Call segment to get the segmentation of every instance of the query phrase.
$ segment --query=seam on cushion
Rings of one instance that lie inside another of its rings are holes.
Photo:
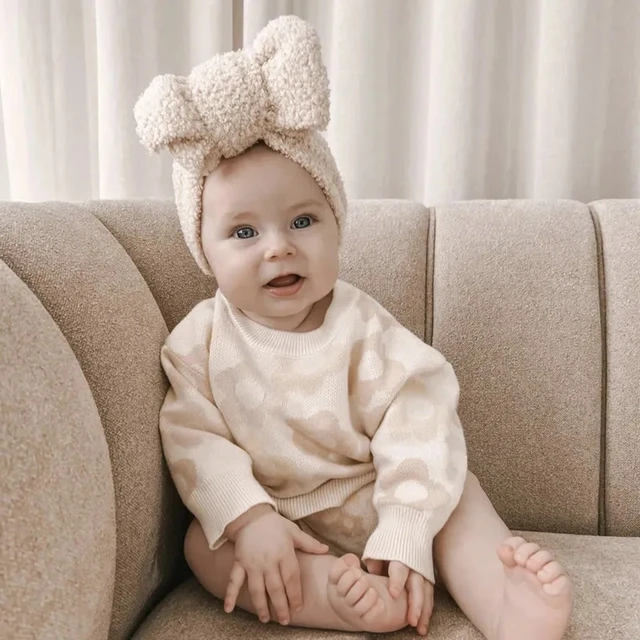
[[[601,414],[600,447],[599,490],[598,519],[598,535],[606,535],[607,530],[606,523],[606,480],[607,462],[606,455],[607,433],[607,419],[606,415],[608,395],[607,390],[607,371],[608,365],[606,296],[605,281],[604,256],[602,233],[599,219],[594,208],[589,205],[589,209],[595,232],[598,279],[601,334],[601,366],[602,370],[601,385]]]
[[[428,207],[429,223],[426,252],[426,270],[425,293],[425,341],[431,345],[433,340],[434,306],[434,277],[435,255],[436,212],[434,207]]]

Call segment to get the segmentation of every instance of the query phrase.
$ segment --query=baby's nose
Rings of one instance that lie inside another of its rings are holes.
[[[270,237],[268,243],[265,253],[265,259],[269,261],[282,258],[296,254],[295,253],[295,247],[285,234],[275,234]]]

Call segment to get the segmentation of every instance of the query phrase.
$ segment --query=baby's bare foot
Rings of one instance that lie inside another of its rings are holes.
[[[540,548],[537,544],[528,542],[519,537],[508,538],[497,552],[505,568],[506,581],[502,606],[497,622],[496,640],[560,640],[565,632],[572,606],[573,592],[571,583],[564,569],[549,552]]]
[[[372,575],[362,570],[358,558],[352,554],[348,554],[336,560],[330,572],[327,587],[327,596],[330,605],[337,615],[355,630],[369,632],[389,632],[404,628],[407,624],[407,598],[406,593],[394,600],[388,590],[388,578]]]

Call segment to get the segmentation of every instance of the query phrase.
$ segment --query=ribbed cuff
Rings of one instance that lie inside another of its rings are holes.
[[[434,536],[430,529],[431,514],[412,508],[399,505],[386,505],[378,508],[378,525],[369,538],[364,550],[363,560],[370,559],[389,561],[399,561],[420,574],[432,583],[435,582],[432,548]]]
[[[245,468],[236,472],[225,473],[224,476],[207,479],[207,483],[194,490],[188,501],[188,507],[201,524],[211,550],[215,550],[227,541],[223,536],[223,532],[228,525],[254,506],[261,504],[268,504],[276,508],[276,504],[272,498],[256,480],[252,475],[248,475]]]

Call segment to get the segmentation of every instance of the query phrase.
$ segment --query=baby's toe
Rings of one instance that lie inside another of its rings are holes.
[[[384,606],[377,592],[374,588],[369,588],[359,601],[353,606],[353,611],[361,617],[365,618],[368,614],[370,618],[378,614],[378,608]]]
[[[328,579],[331,584],[337,585],[344,574],[354,567],[359,567],[359,559],[353,554],[348,554],[335,561],[329,573]]]
[[[542,588],[545,593],[550,596],[557,597],[562,595],[566,593],[570,593],[571,587],[571,583],[568,576],[563,574],[555,580],[547,584],[543,584]]]
[[[328,580],[330,584],[336,585],[342,576],[349,568],[346,564],[342,559],[337,559],[334,563],[329,573]]]
[[[510,547],[514,550],[518,549],[519,547],[527,542],[525,539],[519,536],[514,537],[507,538],[502,544]]]
[[[346,564],[351,567],[360,567],[361,565],[359,558],[353,553],[348,553],[341,557],[341,560]]]
[[[555,561],[551,561],[544,566],[537,574],[539,580],[544,584],[548,584],[559,578],[561,576],[565,575],[565,570],[559,562]]]
[[[337,593],[344,598],[364,574],[361,570],[353,567],[350,567],[343,573],[338,582],[336,587]]]
[[[543,567],[553,560],[553,555],[547,550],[541,549],[535,553],[530,557],[526,563],[526,568],[530,571],[537,574]]]
[[[512,568],[516,566],[516,562],[514,558],[515,552],[521,545],[527,543],[522,537],[511,537],[504,541],[498,550],[498,556],[505,567]]]
[[[347,593],[345,597],[345,601],[348,605],[353,606],[363,597],[370,588],[369,581],[366,575],[362,575],[352,586]]]
[[[530,558],[540,550],[540,546],[535,543],[530,542],[526,542],[517,548],[514,553],[514,558],[517,564],[523,567],[525,566]]]

